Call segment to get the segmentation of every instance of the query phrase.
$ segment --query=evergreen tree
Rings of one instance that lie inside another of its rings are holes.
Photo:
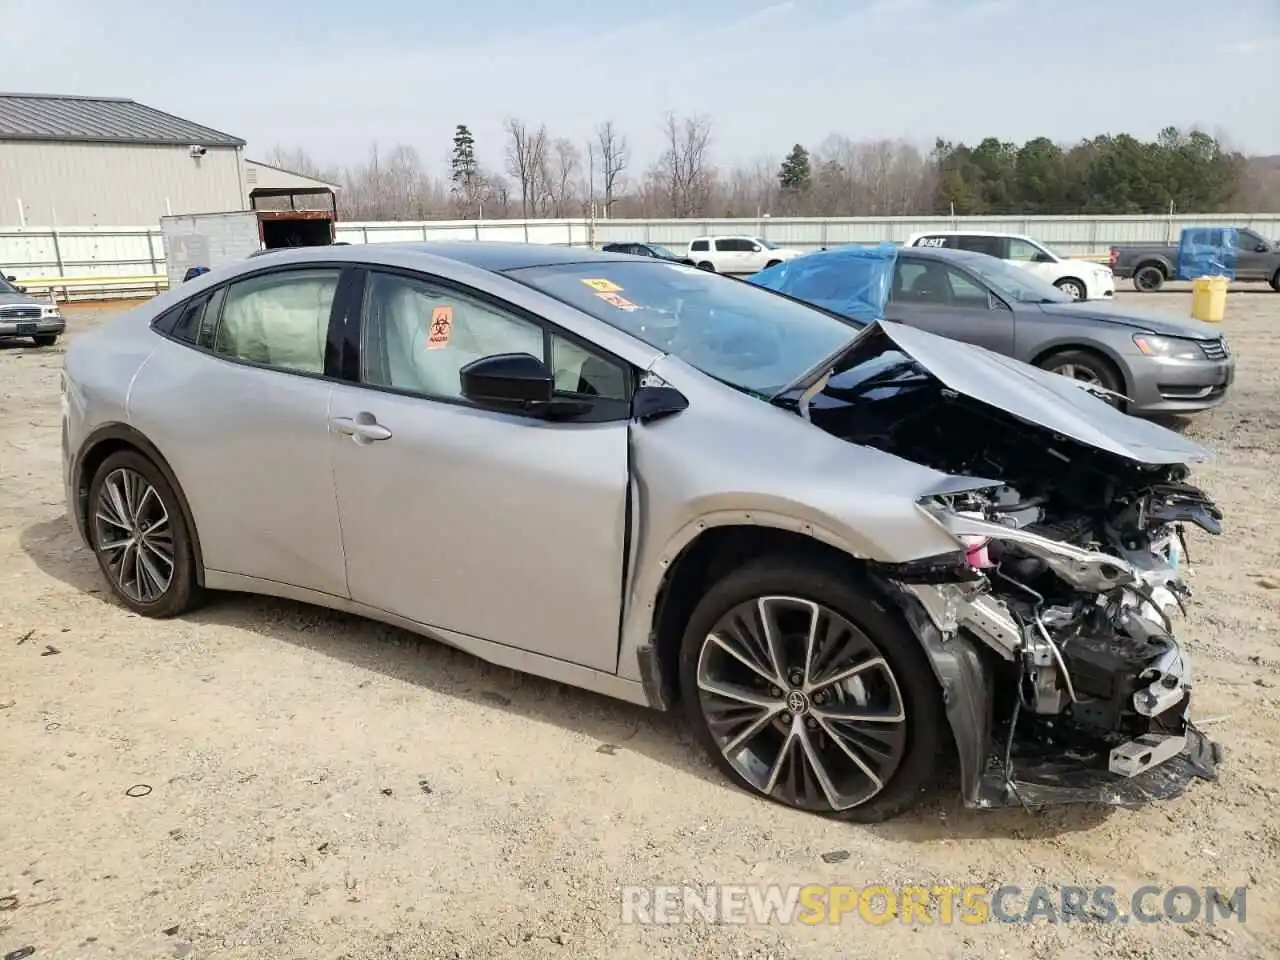
[[[811,163],[808,151],[801,144],[795,144],[789,154],[783,162],[778,173],[778,179],[783,191],[801,192],[809,189],[812,181]]]

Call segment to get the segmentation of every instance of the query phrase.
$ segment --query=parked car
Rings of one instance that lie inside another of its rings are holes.
[[[602,252],[624,254],[654,258],[668,261],[694,265],[693,261],[687,257],[679,254],[660,244],[632,242],[613,242],[605,244],[601,247]]]
[[[1122,414],[1061,377],[896,323],[858,325],[760,287],[669,262],[546,245],[467,242],[304,248],[216,269],[76,339],[65,356],[62,442],[69,511],[116,597],[141,616],[170,617],[191,609],[205,589],[286,596],[394,623],[503,665],[662,710],[681,705],[698,739],[733,783],[793,808],[860,819],[880,819],[910,805],[938,775],[942,751],[958,750],[964,800],[974,806],[1079,800],[1126,804],[1174,794],[1216,770],[1213,747],[1188,721],[1190,674],[1169,619],[1180,595],[1178,525],[1219,529],[1217,509],[1184,476],[1208,452],[1172,431]]]
[[[1145,292],[1158,291],[1166,281],[1177,279],[1179,244],[1123,244],[1109,247],[1109,263],[1115,276],[1124,279],[1132,278],[1134,289]],[[1235,279],[1250,282],[1269,282],[1273,289],[1280,293],[1280,244],[1274,244],[1255,231],[1247,228],[1237,229]]]
[[[1122,408],[1135,415],[1194,413],[1222,404],[1234,379],[1235,359],[1218,326],[1124,307],[1114,302],[1077,301],[1021,269],[982,254],[925,247],[904,247],[894,261],[891,282],[882,292],[884,298],[869,305],[860,320],[877,316],[973,344],[1105,390]],[[748,281],[846,313],[839,300],[863,285],[864,263],[846,249],[811,254]]]
[[[37,347],[52,346],[65,329],[65,320],[57,306],[40,300],[26,293],[25,288],[14,285],[14,277],[9,276],[0,280],[0,340],[20,338],[30,338]]]
[[[774,265],[801,255],[802,251],[778,246],[758,237],[738,236],[696,237],[690,242],[687,255],[700,269],[732,275],[745,275],[755,273]]]
[[[1062,258],[1043,243],[1025,235],[974,231],[933,231],[911,235],[903,246],[954,249],[985,254],[1023,268],[1075,299],[1103,299],[1113,297],[1115,292],[1114,276],[1108,266],[1083,260]]]

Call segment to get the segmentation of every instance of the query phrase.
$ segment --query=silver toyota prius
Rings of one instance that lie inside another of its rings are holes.
[[[866,821],[895,815],[946,778],[976,807],[1080,801],[1132,804],[1170,796],[1216,773],[1220,753],[1190,719],[1190,661],[1172,633],[1185,597],[1185,531],[1219,532],[1220,512],[1187,474],[1208,453],[1174,432],[1125,415],[1074,382],[981,349],[889,322],[857,324],[764,288],[661,260],[539,245],[467,243],[302,248],[204,274],[74,341],[65,355],[62,440],[69,511],[119,601],[146,617],[181,616],[207,591],[241,591],[291,598],[391,622],[495,663],[662,710],[680,707],[713,760],[738,786],[794,808]]]

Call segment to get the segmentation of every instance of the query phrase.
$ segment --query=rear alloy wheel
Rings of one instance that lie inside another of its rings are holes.
[[[1082,300],[1086,298],[1086,292],[1084,284],[1080,280],[1073,278],[1062,278],[1054,284],[1058,290],[1076,300]]]
[[[135,612],[156,618],[178,615],[192,606],[198,592],[190,537],[175,494],[159,470],[147,459],[134,451],[123,451],[110,455],[97,469],[89,490],[88,529],[91,546],[114,593]]]
[[[753,792],[796,809],[865,822],[887,819],[915,801],[932,776],[940,739],[941,698],[921,646],[900,621],[850,583],[847,571],[830,570],[792,558],[771,558],[748,565],[729,575],[706,594],[691,618],[682,649],[681,684],[688,717],[714,761],[732,779]]]
[[[1151,264],[1140,267],[1134,274],[1133,279],[1134,288],[1142,292],[1154,292],[1160,290],[1166,280],[1163,270],[1159,267]]]

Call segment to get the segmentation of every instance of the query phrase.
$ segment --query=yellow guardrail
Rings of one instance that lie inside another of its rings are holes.
[[[157,293],[168,286],[168,277],[163,274],[119,276],[106,275],[69,277],[50,277],[20,278],[13,281],[15,285],[24,287],[30,292],[47,291],[56,303],[60,290],[66,300],[71,293],[98,290],[149,290]]]

